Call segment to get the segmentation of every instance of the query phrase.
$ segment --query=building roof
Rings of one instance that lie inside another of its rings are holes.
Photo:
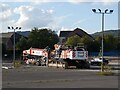
[[[11,36],[15,33],[11,32],[7,32],[9,33],[1,33],[0,38],[0,44],[5,43],[7,43],[5,42],[9,39],[7,38],[13,37]]]
[[[69,33],[74,32],[72,31],[60,31],[60,33],[59,37],[65,37],[69,35]]]
[[[92,39],[94,39],[91,35],[87,33],[83,30],[78,28],[77,27],[74,31],[74,33],[75,33],[79,36],[81,37],[86,36],[87,36]]]
[[[14,34],[14,32],[9,32],[7,33],[3,33],[0,35],[0,39],[1,39],[0,43],[4,43],[5,44],[10,38],[12,42],[14,40],[12,39]],[[15,33],[15,37],[18,37],[15,39],[19,39],[22,35],[16,32]]]
[[[72,31],[61,31],[59,37],[66,37],[66,38],[74,35],[78,35],[80,37],[87,36],[93,40],[93,37],[81,29],[77,28]]]
[[[7,38],[11,37],[14,33],[15,32],[10,32],[6,33],[2,33],[1,37],[0,38]]]
[[[23,31],[18,31],[17,33],[25,37],[29,37],[28,36],[30,32],[31,31],[25,31],[21,32]]]

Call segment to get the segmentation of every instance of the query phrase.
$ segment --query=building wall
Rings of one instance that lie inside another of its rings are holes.
[[[6,49],[13,49],[13,44],[11,38],[8,38],[7,42],[6,40]]]
[[[67,37],[60,37],[60,43],[61,43],[65,42],[66,38]]]

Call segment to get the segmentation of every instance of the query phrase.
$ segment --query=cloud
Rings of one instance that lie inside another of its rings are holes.
[[[33,5],[29,4],[29,6],[18,6],[18,4],[16,8],[13,7],[15,6],[10,6],[6,4],[2,3],[1,5],[0,3],[0,7],[2,11],[0,13],[0,19],[2,22],[2,28],[4,31],[7,30],[7,25],[17,26],[21,26],[22,28],[22,30],[27,29],[31,30],[31,28],[36,27],[40,28],[41,27],[48,27],[54,30],[58,30],[61,29],[62,26],[60,25],[66,26],[62,24],[63,22],[69,15],[61,16],[54,16],[57,15],[53,13],[58,13],[52,9],[45,10],[45,9],[40,8]],[[72,3],[72,2],[76,3],[83,2],[87,2],[88,0],[85,1],[81,0],[67,0],[67,1]],[[80,23],[86,20],[82,20],[82,21],[75,22],[72,26],[76,26]],[[43,0],[41,1],[40,2],[40,3],[44,2],[48,2],[52,0]],[[30,2],[35,2],[34,1],[39,3],[39,0],[35,0],[33,1],[33,0]],[[105,1],[103,2],[109,3],[109,1],[108,0],[104,0]],[[114,0],[110,0],[111,3]],[[98,0],[94,0],[92,1],[96,1]],[[23,1],[23,0],[19,0],[21,1]],[[16,0],[18,1],[20,1],[18,0]],[[102,1],[104,1],[102,0],[100,0]]]
[[[12,11],[10,7],[6,4],[0,4],[1,11],[0,12],[0,21],[5,21],[9,20],[9,19],[12,15]]]
[[[87,21],[89,21],[87,20],[91,18],[85,18],[87,19],[79,20],[77,22],[73,23],[73,25],[71,27],[79,26],[79,24],[84,22]]]
[[[13,17],[13,12],[9,5],[2,3],[0,3],[0,9],[1,7],[0,14],[0,22],[1,20],[0,25],[0,29],[1,31],[0,32],[4,32],[7,31],[7,25],[15,23],[14,22],[14,20],[11,20],[12,15]]]
[[[38,8],[37,8],[30,6],[20,6],[19,8],[15,8],[14,12],[15,12],[20,15],[20,16],[17,22],[16,23],[16,24],[25,28],[42,27],[45,27],[54,20],[53,14],[53,10],[49,9],[51,10],[46,10]]]
[[[118,2],[120,0],[68,0],[66,1],[75,3],[76,1],[76,3],[79,2],[77,3],[82,2],[107,2],[105,3],[114,2]]]
[[[64,1],[66,0],[1,0],[0,2],[32,2],[37,4],[50,2],[66,2],[68,0]]]
[[[54,14],[55,11],[51,9],[47,9],[47,10],[37,7],[33,6],[28,5],[30,6],[19,6],[15,8],[12,7],[11,9],[10,6],[6,4],[1,4],[0,6],[2,9],[2,11],[0,13],[0,19],[2,22],[2,31],[4,32],[8,31],[7,26],[18,26],[22,27],[22,30],[30,30],[34,27],[38,27],[39,28],[44,27],[48,27],[52,29],[52,30],[56,30],[56,31],[60,29],[60,25],[66,17],[68,17],[67,15],[63,16],[57,16],[57,18]],[[13,30],[8,30],[11,31]]]
[[[119,2],[119,0],[1,0],[0,2],[31,2],[35,4],[45,3],[50,2],[68,2],[76,4],[82,2],[99,2],[108,3],[115,2]]]
[[[115,2],[119,2],[119,0],[1,0],[1,2],[31,2],[37,4],[51,2],[70,2],[76,4],[82,2],[101,2],[105,3],[103,2],[108,3]]]
[[[2,3],[0,5],[1,10],[0,13],[0,20],[2,21],[1,24],[2,26],[0,27],[2,31],[3,32],[8,31],[7,26],[21,26],[23,30],[24,29],[30,29],[34,27],[44,27],[49,26],[47,25],[54,21],[54,15],[53,17],[54,10],[50,9],[49,10],[45,10],[40,8],[36,8],[32,6],[20,6],[15,8],[11,8],[9,5]]]
[[[72,15],[70,14],[66,15],[57,17],[54,17],[54,20],[50,23],[48,24],[48,28],[49,27],[56,31],[57,33],[61,28],[62,26],[61,25],[64,21],[64,20],[70,16]]]
[[[106,3],[115,2],[119,2],[119,0],[99,0],[102,2]]]
[[[33,6],[21,6],[14,8],[10,8],[10,6],[6,4],[1,4],[0,6],[2,9],[2,11],[0,13],[0,18],[2,25],[0,28],[1,28],[2,32],[4,32],[8,31],[8,30],[7,27],[8,26],[18,26],[22,27],[22,30],[30,30],[34,27],[38,27],[39,28],[44,27],[48,27],[52,29],[53,30],[59,30],[60,28],[60,23],[62,23],[62,22],[66,16],[60,16],[56,17],[52,14],[54,14],[54,10],[50,9],[49,10],[45,10],[40,8],[37,8]],[[9,31],[13,31],[14,30],[10,30]]]
[[[68,0],[68,2],[75,4],[80,4],[78,3],[89,1],[87,0]]]
[[[69,2],[74,4],[78,4],[82,2],[87,2],[96,3],[100,2],[104,4],[102,5],[108,5],[112,3],[113,2],[119,2],[119,0],[66,0]]]

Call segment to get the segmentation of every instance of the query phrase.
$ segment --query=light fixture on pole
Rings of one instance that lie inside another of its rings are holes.
[[[104,44],[103,40],[104,38],[104,16],[105,14],[109,14],[113,13],[113,10],[110,10],[106,9],[103,13],[100,8],[99,10],[98,8],[98,12],[96,9],[92,9],[93,12],[97,14],[102,14],[102,59],[101,68],[101,72],[105,71],[104,70],[103,66],[104,64],[103,63],[104,53],[103,55],[104,49],[103,47],[105,46],[103,46]]]
[[[13,36],[14,34],[13,39],[13,65],[15,68],[15,30],[17,29],[21,29],[21,27],[18,27],[8,26],[8,29],[13,29],[14,31],[14,32]]]

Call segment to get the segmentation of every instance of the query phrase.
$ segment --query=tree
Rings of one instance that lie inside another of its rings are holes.
[[[76,43],[81,43],[81,38],[79,36],[75,35],[70,37],[69,37],[65,43],[67,45],[76,46],[78,44]]]
[[[48,46],[53,49],[55,43],[56,44],[59,40],[57,33],[56,35],[55,32],[50,29],[41,29],[36,28],[32,29],[32,30],[28,37],[28,45],[29,43],[30,47],[39,48],[44,48]]]
[[[112,35],[108,34],[110,35],[104,35],[104,41],[103,39],[104,43],[103,42],[104,46],[104,51],[106,52],[113,51],[117,51],[117,47],[119,43],[118,37],[116,37]],[[97,36],[95,40],[99,47],[101,48],[102,41],[102,37],[100,36],[98,36],[98,38]]]
[[[87,36],[79,37],[78,35],[74,35],[74,36],[69,37],[67,40],[65,44],[67,45],[76,46],[78,42],[79,43],[83,43],[85,46],[85,47],[88,51],[92,51],[93,50],[92,46],[93,48],[93,40],[89,39]]]
[[[115,37],[117,42],[117,44],[116,47],[117,45],[116,49],[119,53],[120,51],[120,35],[119,37]]]
[[[104,51],[114,51],[116,47],[117,43],[116,45],[116,40],[113,35],[107,35],[105,36],[104,37]]]
[[[94,46],[94,51],[99,52],[100,52],[102,44],[102,38],[103,37],[99,36],[95,38],[94,44],[95,48]]]
[[[99,52],[101,48],[101,44],[96,40],[94,40],[91,47],[92,51],[90,52]]]
[[[29,46],[27,42],[27,38],[23,37],[21,37],[19,41],[16,45],[16,49],[22,51],[29,48]]]

